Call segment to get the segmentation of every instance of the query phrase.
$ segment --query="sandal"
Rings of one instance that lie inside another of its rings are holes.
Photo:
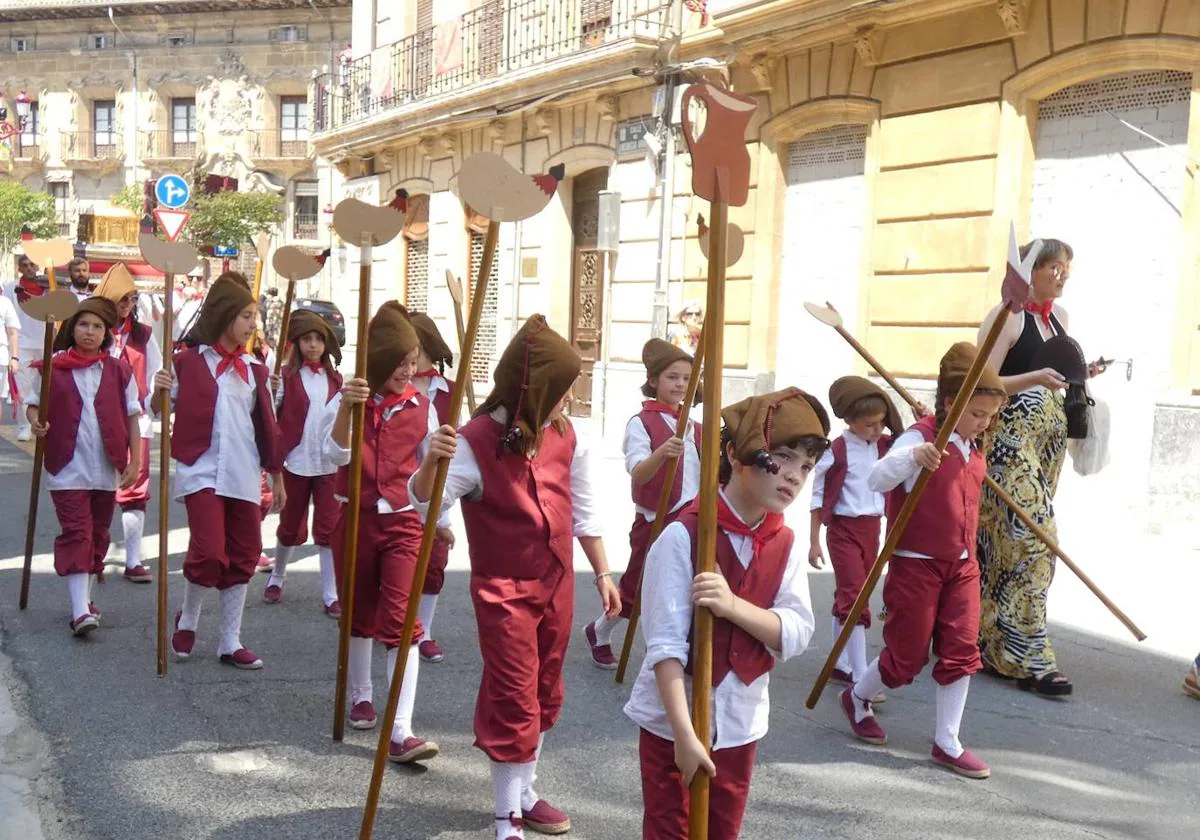
[[[1040,695],[1050,697],[1061,697],[1071,695],[1073,691],[1073,686],[1061,672],[1055,671],[1038,677],[1025,677],[1017,680],[1017,685],[1021,690],[1034,692]]]

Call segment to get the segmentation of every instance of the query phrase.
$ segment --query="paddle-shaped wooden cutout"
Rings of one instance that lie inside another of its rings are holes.
[[[1057,556],[1140,642],[1147,637],[1128,616],[1116,606],[1065,552],[1053,537],[1034,521],[1004,489],[989,475],[985,475],[985,484],[1013,513],[1025,526]],[[830,302],[824,306],[809,302],[804,304],[806,310],[821,322],[834,328],[915,412],[923,405],[844,327],[842,318]]]
[[[728,226],[726,257],[726,266],[731,267],[743,256],[745,241],[744,234],[740,227],[731,221]],[[697,222],[699,233],[698,239],[701,252],[705,259],[709,259],[710,235],[710,230],[704,219],[703,215],[697,215]]]
[[[362,454],[364,436],[365,404],[351,406],[351,436],[347,502],[344,512],[346,523],[344,542],[344,570],[341,602],[343,610],[339,627],[339,639],[336,675],[333,739],[338,742],[343,741],[350,634],[355,604],[355,592],[362,483]],[[334,211],[334,229],[345,242],[358,244],[360,251],[360,263],[357,342],[355,356],[355,378],[365,379],[367,375],[368,330],[371,313],[370,300],[372,276],[373,247],[387,244],[399,234],[404,225],[405,213],[391,206],[375,206],[350,198],[342,201]]]
[[[473,208],[489,219],[478,276],[472,288],[470,315],[459,353],[458,368],[466,374],[458,376],[452,389],[448,418],[449,425],[456,426],[470,377],[469,371],[498,240],[500,221],[520,221],[536,215],[549,203],[564,172],[562,165],[552,167],[551,174],[530,176],[520,174],[498,155],[485,153],[466,158],[458,176],[459,193]],[[380,729],[372,775],[359,834],[360,840],[371,840],[383,776],[387,764],[390,737],[414,633],[417,611],[411,603],[406,612],[396,664]],[[418,558],[409,593],[420,593],[423,588],[434,543],[450,462],[444,459],[438,462]],[[531,189],[538,195],[535,201]]]
[[[270,237],[268,233],[260,233],[255,240],[256,259],[252,291],[252,298],[256,303],[261,299],[262,287],[262,279],[266,262],[266,254],[269,247]],[[246,345],[247,352],[253,352],[258,340],[258,334],[257,329],[251,336]],[[276,361],[278,362],[278,352]]]
[[[31,298],[20,306],[29,317],[45,322],[43,346],[41,381],[38,409],[38,424],[46,424],[49,414],[49,398],[51,378],[53,374],[52,360],[55,322],[69,319],[78,308],[78,300],[72,292],[59,289]],[[40,491],[41,477],[45,454],[45,437],[38,437],[36,441],[28,507],[24,557],[19,598],[19,609],[26,610],[31,579],[31,566]],[[53,286],[54,261],[45,264],[48,276]],[[37,240],[25,241],[26,255],[30,254],[29,246]],[[41,252],[44,257],[50,254],[48,249]]]
[[[165,281],[169,286],[172,275],[188,274],[199,265],[199,255],[195,248],[188,242],[166,242],[149,233],[141,233],[139,237],[139,245],[143,258],[147,263],[161,271],[166,275]]]
[[[452,298],[458,344],[459,348],[463,346],[466,333],[463,312],[464,299],[461,281],[450,270],[446,268],[446,285]],[[462,369],[460,360],[459,368],[455,371],[457,376],[466,378],[466,397],[470,414],[474,415],[477,407],[472,378],[471,371]]]
[[[74,257],[74,251],[72,243],[63,237],[53,239],[39,239],[25,240],[21,243],[25,255],[38,266],[43,267],[49,272],[53,267],[67,264]]]
[[[677,427],[674,437],[682,442],[687,437],[690,413],[700,381],[706,343],[706,330],[702,327],[696,354],[694,358],[685,398],[676,422]],[[652,547],[665,526],[670,509],[670,501],[677,473],[681,466],[681,458],[672,458],[667,465],[646,550]],[[623,683],[640,617],[642,586],[645,569],[643,562],[642,575],[639,579],[624,638],[615,678],[616,683]]]
[[[977,348],[976,357],[938,432],[933,445],[939,453],[945,451],[952,435],[974,392],[988,359],[1011,312],[1020,311],[1029,293],[1029,280],[1033,265],[1044,243],[1036,239],[1024,261],[1019,258],[1014,229],[1010,233],[1010,244],[1008,264],[1002,287],[1002,299],[1005,304],[999,312],[982,345]],[[814,709],[841,653],[863,612],[867,608],[871,594],[898,544],[933,473],[922,469],[894,521],[890,522],[886,541],[845,620],[842,631],[835,640],[829,655],[806,701],[807,708]]]
[[[283,350],[286,345],[296,281],[313,277],[321,271],[321,263],[301,249],[294,246],[285,246],[275,250],[272,259],[272,265],[276,273],[287,278],[287,284],[283,312],[275,346],[274,376],[279,376],[284,356]]]

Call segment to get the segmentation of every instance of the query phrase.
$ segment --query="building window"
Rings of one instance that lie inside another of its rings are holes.
[[[19,136],[19,150],[18,157],[29,158],[35,155],[39,144],[38,135],[38,102],[34,101],[30,103],[30,113]]]
[[[10,48],[12,52],[26,52],[32,50],[32,40],[24,37],[12,37],[10,43]]]
[[[474,382],[488,382],[493,358],[497,348],[496,322],[498,313],[498,260],[493,260],[483,305],[484,313],[479,325],[475,348],[469,368]],[[471,230],[470,235],[470,270],[471,284],[478,277],[481,266],[484,247],[484,234]]]
[[[280,101],[280,129],[281,147],[280,152],[282,157],[305,157],[307,153],[307,145],[309,138],[308,113],[308,99],[303,96],[283,96]]]
[[[318,182],[299,182],[295,185],[294,216],[293,235],[295,239],[311,241],[318,239]]]
[[[171,100],[172,127],[172,157],[194,157],[196,151],[197,132],[196,127],[196,103],[194,98],[179,98]]]
[[[169,33],[163,37],[163,43],[170,47],[178,47],[190,44],[193,40],[192,34],[188,32],[176,31]]]
[[[116,104],[113,99],[93,102],[93,138],[95,150],[95,157],[115,157],[117,142],[117,130],[115,118]]]
[[[52,182],[49,184],[51,194],[54,200],[56,218],[58,223],[58,236],[70,238],[70,218],[69,214],[70,186],[67,182]]]
[[[405,305],[410,311],[421,312],[428,312],[429,285],[428,239],[413,240],[406,238],[405,283]]]
[[[307,40],[307,31],[305,27],[290,25],[286,25],[269,30],[269,41],[276,42],[299,42]]]
[[[108,34],[91,34],[85,37],[85,48],[92,50],[102,50],[107,49],[114,43]]]

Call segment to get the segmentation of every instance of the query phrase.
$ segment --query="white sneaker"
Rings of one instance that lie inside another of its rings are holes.
[[[19,431],[15,439],[19,442],[28,442],[32,440],[32,431],[30,428],[26,428]]]

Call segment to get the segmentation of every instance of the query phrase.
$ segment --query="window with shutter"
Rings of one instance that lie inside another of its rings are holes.
[[[428,312],[429,290],[428,239],[416,240],[406,239],[405,284],[405,305],[410,311],[421,312]]]
[[[484,300],[482,317],[479,324],[470,367],[473,382],[488,382],[492,360],[497,348],[497,338],[496,327],[498,308],[498,260],[493,261]],[[485,235],[472,229],[470,233],[470,283],[473,285],[478,275],[482,260]]]

